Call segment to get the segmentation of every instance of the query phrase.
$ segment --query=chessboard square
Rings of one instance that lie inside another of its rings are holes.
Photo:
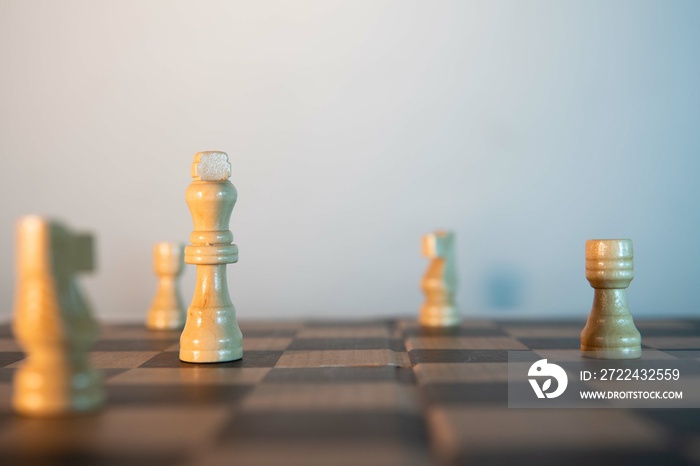
[[[700,360],[700,350],[668,350],[662,352],[676,359],[696,359]],[[656,351],[654,350],[648,350],[651,351]]]
[[[216,363],[191,363],[180,361],[179,356],[179,352],[173,351],[165,351],[158,354],[144,363],[139,367],[166,368],[187,368],[192,369],[197,367],[228,368],[255,368],[274,367],[280,357],[284,353],[281,351],[250,351],[244,352],[243,359],[235,361]]]
[[[410,361],[414,365],[422,363],[473,363],[496,362],[500,363],[508,361],[508,350],[463,350],[455,349],[451,350],[433,349],[416,349],[409,352]]]
[[[231,466],[233,458],[236,464],[251,466],[266,466],[273,465],[296,466],[355,466],[362,465],[373,466],[423,466],[431,464],[430,452],[426,444],[412,444],[408,441],[386,438],[376,440],[370,439],[362,439],[352,442],[347,439],[325,439],[322,443],[313,438],[305,439],[298,438],[287,440],[282,438],[275,440],[273,449],[268,439],[260,438],[233,439],[222,448],[216,449],[202,461],[198,461],[197,466]]]
[[[107,339],[105,340],[99,340],[92,348],[93,351],[162,351],[171,346],[174,343],[169,339],[138,339],[134,340],[126,339]]]
[[[245,337],[245,335],[260,337],[294,337],[300,329],[304,327],[304,323],[296,321],[253,321],[244,319],[239,321],[239,325]]]
[[[299,383],[287,384],[264,384],[257,386],[244,402],[243,408],[246,412],[257,411],[272,411],[279,412],[296,411],[307,412],[320,411],[325,412],[336,411],[381,411],[385,410],[405,412],[419,412],[417,388],[393,382],[375,382],[371,383],[361,382],[362,383],[328,384],[303,384]]]
[[[421,326],[417,320],[413,319],[410,320],[402,319],[395,321],[397,327],[404,331],[413,331],[416,329],[421,329],[429,331],[432,330],[438,331],[443,330],[448,331],[451,329],[457,329],[461,328],[468,329],[492,329],[499,330],[499,323],[492,320],[478,319],[473,319],[464,319],[458,326],[444,327],[427,327]]]
[[[256,351],[283,351],[288,348],[293,339],[288,337],[245,337],[243,340],[243,348],[244,352],[255,350]]]
[[[192,451],[208,444],[215,435],[232,416],[232,411],[218,407],[181,405],[177,406],[157,406],[133,407],[124,406],[117,410],[106,409],[101,415],[100,428],[106,434],[99,437],[105,448],[115,448],[144,451]]]
[[[156,351],[94,351],[89,354],[90,364],[97,369],[103,368],[132,368],[137,367],[158,354]]]
[[[14,419],[3,432],[0,448],[4,456],[16,446],[19,451],[29,449],[40,454],[37,463],[29,461],[25,450],[24,461],[6,464],[104,465],[144,465],[155,459],[155,464],[164,464],[157,459],[170,458],[176,464],[191,456],[194,451],[208,445],[220,429],[232,415],[231,410],[223,410],[215,406],[156,406],[145,405],[141,406],[121,406],[117,409],[104,408],[97,416],[77,416],[38,421],[21,418]],[[118,459],[128,461],[124,463],[112,462]]]
[[[304,322],[304,327],[309,328],[336,328],[340,327],[357,328],[375,328],[380,327],[391,328],[394,324],[394,319],[372,320],[344,319],[315,319]]]
[[[11,338],[0,338],[0,352],[21,352],[22,350],[18,343],[15,339]]]
[[[369,349],[367,350],[329,350],[307,351],[293,351],[287,350],[279,359],[275,367],[316,367],[339,366],[390,366],[409,367],[410,363],[406,352],[396,352],[389,349]]]
[[[700,409],[639,409],[634,411],[640,416],[666,428],[675,434],[686,438],[691,435],[696,436],[700,436]]]
[[[630,447],[623,449],[591,446],[584,448],[575,448],[563,449],[546,447],[539,450],[525,449],[502,449],[490,451],[477,450],[464,452],[458,455],[453,463],[470,465],[519,464],[529,465],[550,464],[573,466],[588,466],[593,465],[602,466],[637,465],[688,465],[692,464],[685,460],[681,454],[672,450],[648,449],[643,445],[634,448]]]
[[[497,322],[504,328],[541,328],[564,327],[577,327],[582,330],[586,324],[586,320],[565,318],[563,319],[551,319],[547,318],[546,320],[542,319],[532,319],[528,320],[516,319],[501,319]]]
[[[206,365],[197,365],[192,368],[138,368],[123,372],[109,380],[109,384],[116,384],[125,385],[129,384],[148,385],[198,384],[213,385],[255,385],[261,382],[270,370],[269,368],[225,368]]]
[[[635,319],[635,324],[643,337],[648,336],[697,336],[699,332],[698,331],[697,321],[669,320],[663,320]]]
[[[392,335],[391,331],[387,326],[379,325],[375,327],[369,326],[358,326],[314,327],[307,327],[300,330],[296,336],[299,339],[389,339]]]
[[[309,350],[313,351],[334,350],[372,350],[389,349],[395,351],[406,351],[404,341],[385,338],[307,338],[305,339],[297,338],[289,345],[287,349],[293,351],[300,351]]]
[[[105,385],[109,406],[118,406],[120,410],[124,405],[146,405],[151,406],[174,405],[210,405],[214,404],[227,405],[241,401],[249,394],[254,385],[189,384],[151,384],[147,385],[133,384],[115,384],[109,383]]]
[[[2,456],[3,464],[28,466],[33,465],[93,465],[108,466],[131,465],[166,466],[185,466],[190,464],[189,455],[179,452],[159,451],[117,450],[115,446],[105,447],[98,451],[96,443],[91,449],[78,447],[69,448],[59,445],[52,445],[48,448],[42,445],[40,450],[24,444],[22,445],[11,445],[7,448],[0,446],[4,451]]]
[[[25,353],[18,351],[6,351],[8,352],[2,351],[4,352],[0,352],[0,367],[4,367],[8,366],[13,365],[13,367],[20,361],[22,361],[25,357]]]
[[[129,325],[121,324],[119,325],[109,325],[101,328],[100,335],[100,340],[167,340],[173,342],[178,341],[181,334],[181,330],[151,330],[146,328],[144,324],[136,325]]]
[[[442,458],[454,459],[461,454],[487,454],[503,450],[506,444],[508,450],[539,451],[546,449],[553,451],[567,449],[607,449],[638,448],[642,445],[649,449],[663,450],[666,439],[666,431],[663,427],[636,415],[632,411],[619,409],[581,409],[577,410],[555,409],[540,410],[534,415],[531,409],[505,409],[499,406],[486,407],[450,405],[430,407],[427,417],[434,444]]]
[[[272,369],[265,378],[263,383],[276,384],[310,383],[319,384],[336,384],[366,382],[395,382],[412,384],[416,383],[413,371],[409,368],[390,366],[380,366],[378,367],[313,367],[285,368],[277,367]]]
[[[466,327],[462,326],[450,327],[424,327],[417,326],[413,327],[408,327],[403,330],[404,336],[419,337],[498,337],[500,336],[505,337],[509,336],[504,330],[495,326],[488,326]]]
[[[299,331],[295,329],[276,329],[272,328],[268,329],[258,328],[256,329],[242,330],[244,340],[247,338],[294,338]]]
[[[643,338],[643,342],[646,346],[662,350],[700,350],[700,339],[699,335],[694,337],[653,337]]]
[[[421,386],[421,393],[424,399],[432,406],[451,404],[473,405],[480,406],[495,405],[506,407],[508,403],[508,382],[485,382],[483,383],[431,383]]]
[[[508,381],[508,363],[477,363],[465,364],[443,363],[433,363],[431,364],[419,364],[414,367],[416,378],[420,385],[440,383],[445,384],[454,383],[452,384],[481,383],[489,382],[491,383]]]
[[[309,411],[294,411],[290,412],[270,411],[266,412],[241,410],[222,430],[219,439],[220,444],[261,440],[272,442],[280,441],[313,442],[317,445],[333,441],[340,441],[350,443],[359,441],[363,443],[370,441],[390,442],[398,440],[411,445],[426,445],[427,439],[424,420],[420,415],[383,410],[367,411]]]
[[[581,342],[580,337],[572,337],[568,338],[562,337],[549,338],[543,337],[538,338],[518,338],[528,349],[536,350],[539,349],[580,349]]]
[[[522,326],[509,326],[505,327],[505,331],[510,335],[518,339],[529,338],[579,338],[583,327],[576,325],[548,325],[544,324],[538,327]]]
[[[468,350],[472,349],[487,350],[497,349],[502,350],[527,350],[528,348],[514,338],[508,337],[411,337],[407,339],[406,346],[409,351],[419,349],[429,349],[427,350],[439,349],[450,350],[455,349]]]

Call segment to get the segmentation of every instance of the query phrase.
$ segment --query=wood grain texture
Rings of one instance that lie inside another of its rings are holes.
[[[627,239],[613,239],[609,240],[590,240],[586,242],[586,277],[595,291],[593,305],[586,325],[581,334],[581,351],[585,357],[605,359],[633,359],[641,357],[641,336],[634,323],[627,304],[626,289],[634,277],[632,240]]]
[[[194,224],[194,230],[190,236],[191,245],[185,248],[185,263],[197,265],[197,276],[193,299],[187,311],[186,323],[180,339],[180,359],[187,362],[198,363],[224,362],[242,359],[242,334],[236,320],[236,312],[228,291],[226,264],[238,262],[238,247],[232,243],[233,235],[228,228],[232,211],[237,199],[237,190],[228,180],[231,170],[226,153],[216,151],[196,153],[192,169],[193,180],[186,192],[186,199]]]

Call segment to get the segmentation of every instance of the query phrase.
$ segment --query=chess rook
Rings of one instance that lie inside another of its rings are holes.
[[[93,270],[93,244],[91,235],[72,233],[60,224],[33,215],[19,220],[17,231],[17,287],[13,325],[16,338],[27,354],[26,362],[19,368],[14,377],[13,408],[20,414],[39,417],[54,416],[91,411],[104,403],[104,393],[99,375],[89,364],[88,353],[98,334],[97,325],[75,279],[76,274]]]
[[[194,230],[190,236],[191,245],[185,247],[185,263],[197,265],[196,286],[192,302],[187,312],[186,324],[180,339],[180,359],[187,362],[202,363],[230,361],[242,359],[242,335],[236,320],[236,313],[228,291],[226,265],[238,261],[238,247],[234,244],[232,232],[228,229],[231,214],[237,198],[237,191],[228,179],[232,173],[227,154],[220,152],[201,152],[196,154],[192,168],[193,180],[186,192],[186,199],[194,224]]]
[[[593,305],[585,327],[581,335],[581,354],[586,357],[604,359],[632,359],[641,357],[641,336],[635,326],[627,305],[626,289],[634,277],[633,264],[633,250],[632,241],[628,239],[617,239],[613,240],[590,240],[586,242],[586,277],[595,291]]]
[[[182,329],[184,325],[186,314],[181,300],[177,281],[183,270],[184,247],[180,244],[168,242],[159,242],[154,245],[154,271],[158,278],[158,287],[147,317],[146,327],[153,330],[169,330]]]
[[[447,231],[437,231],[423,237],[422,247],[423,255],[431,260],[428,268],[422,280],[422,288],[426,298],[420,312],[419,322],[422,326],[431,327],[448,327],[458,325],[460,321],[458,310],[455,304],[454,297],[457,285],[456,269],[454,254],[454,233]]]

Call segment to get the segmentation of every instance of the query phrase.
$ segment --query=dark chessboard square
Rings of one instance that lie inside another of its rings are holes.
[[[391,328],[396,322],[392,319],[364,320],[342,319],[335,320],[331,319],[326,320],[313,320],[305,322],[304,326],[308,328],[313,328],[326,327],[330,328],[343,327],[370,327],[374,328],[379,327],[384,327]]]
[[[541,349],[580,349],[581,342],[579,337],[571,337],[569,338],[519,338],[517,339],[530,349],[534,350]]]
[[[305,338],[293,340],[287,348],[287,350],[310,350],[314,351],[333,350],[358,350],[381,349],[390,349],[394,351],[406,351],[405,345],[403,340],[383,338]]]
[[[464,350],[418,349],[408,352],[410,360],[413,365],[424,363],[469,363],[492,362],[508,362],[508,350]]]
[[[436,383],[422,386],[422,394],[429,404],[451,404],[498,405],[505,407],[508,403],[508,383],[475,383],[471,384],[451,383]]]
[[[247,337],[254,338],[291,338],[295,337],[298,332],[298,329],[275,329],[274,327],[269,329],[259,329],[261,328],[246,329],[242,328],[242,332],[245,339]]]
[[[162,351],[176,343],[178,340],[150,339],[141,339],[137,340],[133,339],[109,339],[98,341],[91,350],[96,351]]]
[[[676,435],[691,435],[695,436],[700,435],[700,409],[642,409],[634,411],[638,414],[652,420],[657,424],[663,425]]]
[[[108,402],[109,406],[138,405],[147,405],[151,406],[158,405],[199,405],[224,404],[240,401],[252,390],[253,386],[241,385],[233,386],[229,385],[185,384],[163,384],[141,385],[132,384],[124,385],[111,385],[106,385]]]
[[[643,327],[637,326],[643,339],[647,337],[696,337],[700,332],[695,327],[683,328],[675,328],[653,327]]]
[[[20,351],[13,351],[9,352],[0,352],[0,367],[3,367],[12,364],[25,358],[25,354]]]
[[[500,465],[545,465],[550,464],[572,466],[617,466],[624,465],[647,466],[689,465],[696,463],[683,459],[681,455],[673,451],[649,451],[639,450],[633,451],[622,449],[610,449],[592,448],[571,450],[565,449],[560,449],[554,448],[545,450],[504,448],[499,450],[466,452],[462,453],[453,464],[458,465],[483,466]]]
[[[24,450],[15,452],[2,453],[3,464],[29,466],[61,466],[65,465],[78,466],[98,465],[103,466],[143,465],[156,466],[178,466],[188,464],[188,458],[184,455],[171,452],[132,452],[117,453],[113,451],[105,451],[99,452],[86,449],[75,449],[68,448],[57,451],[45,450],[39,448],[31,451]]]
[[[700,350],[681,350],[675,349],[677,350],[668,350],[662,351],[678,359],[700,359]]]
[[[503,326],[510,327],[533,328],[540,328],[569,326],[580,327],[582,330],[586,324],[586,320],[574,319],[551,319],[541,320],[535,319],[533,320],[497,320],[498,324]]]
[[[413,445],[426,444],[427,440],[425,422],[420,416],[403,413],[374,411],[370,412],[347,411],[329,412],[306,412],[302,411],[288,412],[248,412],[242,411],[221,432],[220,442],[227,444],[237,441],[245,442],[256,439],[274,442],[281,440],[312,440],[319,442],[331,440],[351,441],[368,441],[400,439]]]
[[[472,337],[511,336],[502,329],[497,327],[448,327],[444,328],[420,327],[411,327],[404,330],[404,334],[409,337],[422,336],[433,336],[448,337],[452,336],[457,337]]]
[[[128,371],[130,369],[118,368],[109,368],[107,369],[99,369],[100,374],[101,372],[102,378],[103,380],[107,380],[117,375]]]
[[[238,368],[263,368],[274,367],[277,362],[283,353],[282,351],[262,351],[250,350],[244,352],[243,359],[236,361],[217,363],[203,363],[197,364],[182,362],[179,358],[179,352],[173,351],[166,351],[162,352],[145,362],[139,367],[150,368],[190,368],[194,367],[203,368],[209,367],[216,368],[223,368],[227,367]]]
[[[314,384],[360,382],[379,382],[396,381],[402,383],[415,384],[415,377],[412,369],[389,366],[381,367],[329,367],[307,368],[273,368],[264,379],[263,383],[303,383]]]

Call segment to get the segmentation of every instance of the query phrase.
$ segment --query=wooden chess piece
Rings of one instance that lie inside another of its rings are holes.
[[[228,228],[231,214],[237,198],[237,191],[228,179],[232,172],[226,153],[213,151],[196,153],[192,167],[192,182],[186,192],[186,200],[193,219],[194,229],[190,236],[191,245],[185,248],[185,263],[197,265],[196,286],[192,302],[187,312],[186,324],[180,339],[180,360],[188,362],[199,363],[233,361],[242,358],[242,334],[236,320],[236,312],[229,295],[226,273],[226,264],[238,262],[238,247],[232,243],[233,235]]]
[[[168,242],[159,242],[154,245],[154,271],[158,278],[158,287],[147,317],[146,327],[153,330],[169,330],[182,329],[185,323],[186,313],[180,295],[177,281],[183,270],[184,262],[184,247],[180,244]]]
[[[633,250],[632,241],[628,239],[616,239],[612,240],[590,240],[586,242],[586,277],[595,291],[593,305],[585,327],[581,334],[581,350],[584,357],[603,359],[632,359],[641,357],[641,336],[635,326],[627,305],[626,289],[634,277],[633,264]]]
[[[422,280],[422,288],[426,298],[420,312],[419,322],[422,326],[431,327],[448,327],[458,325],[460,320],[454,297],[457,285],[454,245],[454,233],[447,231],[437,231],[423,237],[422,247],[423,255],[431,260],[428,268]]]
[[[92,411],[104,403],[104,395],[99,374],[89,365],[89,351],[97,336],[98,328],[75,279],[76,273],[94,270],[92,236],[85,234],[74,234],[61,225],[36,216],[20,218],[17,230],[17,291],[15,305],[13,327],[16,338],[27,354],[27,358],[14,376],[13,408],[20,414],[40,417]]]

